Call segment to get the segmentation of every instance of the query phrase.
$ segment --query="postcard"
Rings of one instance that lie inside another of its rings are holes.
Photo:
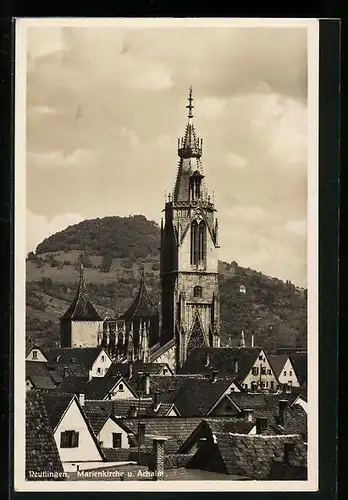
[[[318,123],[319,21],[315,19],[235,19],[163,18],[126,19],[21,18],[16,20],[15,173],[15,274],[14,486],[17,491],[318,491]]]

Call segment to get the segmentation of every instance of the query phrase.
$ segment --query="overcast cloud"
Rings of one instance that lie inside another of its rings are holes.
[[[186,100],[189,84],[193,85],[196,131],[203,140],[203,168],[210,193],[214,191],[220,230],[220,257],[283,279],[289,279],[301,286],[306,284],[307,96],[307,44],[305,28],[166,28],[147,29],[75,27],[71,28],[36,28],[28,29],[27,120],[27,251],[32,250],[45,237],[83,219],[115,215],[143,214],[151,220],[160,221],[165,192],[173,189],[177,166],[177,137],[183,134],[186,123]]]

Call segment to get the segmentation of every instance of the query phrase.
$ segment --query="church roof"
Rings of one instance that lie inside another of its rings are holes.
[[[77,292],[74,299],[67,310],[61,318],[61,320],[89,321],[102,321],[103,319],[97,311],[90,300],[87,291],[86,285],[84,280],[83,271],[83,266],[81,261],[80,264],[80,276],[78,288]]]
[[[142,269],[141,279],[139,289],[137,294],[134,300],[129,307],[126,312],[122,315],[120,319],[129,320],[140,318],[148,318],[156,316],[158,312],[151,299],[148,292],[145,282],[144,269]]]

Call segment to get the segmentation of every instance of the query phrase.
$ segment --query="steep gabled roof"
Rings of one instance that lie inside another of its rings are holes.
[[[75,297],[67,310],[61,318],[61,320],[88,321],[102,321],[103,319],[97,311],[91,301],[90,301],[83,275],[83,266],[81,261],[80,263],[80,276],[78,288]]]
[[[71,348],[68,347],[64,348],[52,348],[47,351],[47,355],[49,359],[50,363],[57,365],[72,365],[74,364],[81,365],[87,369],[87,370],[91,369],[95,361],[103,349],[102,347],[73,347]],[[107,355],[106,351],[104,355]]]
[[[205,347],[199,347],[192,350],[182,367],[179,373],[185,373],[208,374],[213,369],[218,371],[219,376],[235,376],[239,381],[243,381],[251,369],[262,349],[257,347],[253,348],[237,348]],[[238,372],[235,371],[236,361],[238,368]],[[207,365],[207,358],[209,355],[209,362]]]
[[[138,318],[149,318],[157,316],[158,312],[149,295],[145,282],[144,267],[142,270],[140,284],[138,292],[135,298],[127,310],[119,319],[130,320],[128,321]]]
[[[116,385],[122,382],[134,395],[136,397],[137,395],[133,388],[126,382],[124,378],[119,376],[120,377],[95,377],[89,382],[84,386],[85,394],[87,399],[94,400],[102,400],[106,398]]]
[[[40,390],[52,390],[56,389],[56,385],[53,381],[51,377],[49,375],[43,376],[37,376],[33,375],[28,377],[34,388]]]
[[[54,385],[54,386],[61,382],[61,378],[59,372],[59,371],[45,363],[35,361],[25,360],[26,379],[30,378],[32,381],[35,379],[39,385],[41,380],[42,384],[45,378],[46,382],[46,386],[48,384],[52,385],[51,381]],[[50,378],[51,382],[47,382]]]
[[[48,472],[52,473],[52,477],[45,477],[45,480],[65,480],[66,478],[62,476],[63,468],[59,455],[57,447],[49,421],[46,409],[41,395],[36,392],[27,392],[26,397],[25,429],[26,451],[25,465],[26,469],[26,480],[34,479],[29,474],[32,472],[39,473]],[[56,473],[61,473],[61,477],[53,477]],[[37,480],[42,480],[42,478],[37,478]]]
[[[175,406],[177,407],[181,415],[186,416],[205,416],[229,388],[233,382],[232,380],[224,379],[218,379],[214,382],[208,379],[193,379],[189,378],[186,382],[179,390],[174,399]]]
[[[174,346],[176,345],[175,339],[173,338],[165,344],[161,345],[158,344],[158,348],[154,348],[157,346],[152,346],[154,347],[150,349],[150,362],[153,362],[170,349]]]
[[[43,394],[43,400],[48,416],[51,427],[54,432],[61,419],[74,398],[74,395],[70,394],[57,393],[53,394]]]
[[[287,360],[288,360],[289,356],[285,354],[279,354],[277,355],[268,355],[268,359],[275,374],[278,379],[280,375],[283,370]]]
[[[294,369],[301,386],[307,383],[307,353],[299,353],[295,354],[291,354],[290,356],[290,360]]]

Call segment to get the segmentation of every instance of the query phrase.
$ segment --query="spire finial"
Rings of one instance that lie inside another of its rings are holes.
[[[189,110],[188,118],[193,118],[192,109],[193,111],[194,106],[192,104],[193,99],[192,94],[192,87],[190,84],[189,91],[189,95],[188,100],[189,104],[185,107]]]
[[[79,263],[79,271],[80,279],[84,278],[83,277],[83,254],[80,254]]]

